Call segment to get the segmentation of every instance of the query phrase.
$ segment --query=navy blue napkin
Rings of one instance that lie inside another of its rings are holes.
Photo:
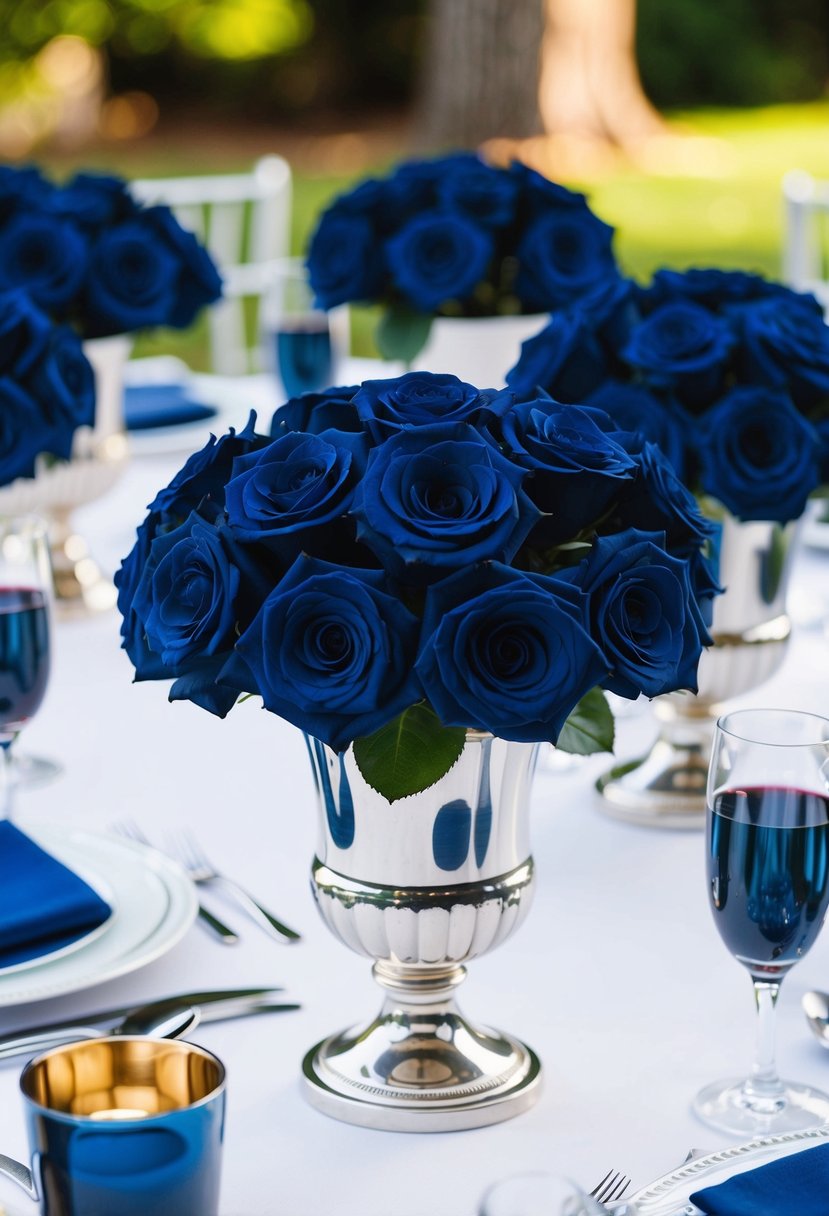
[[[7,820],[0,820],[0,969],[50,953],[69,944],[101,925],[111,914],[111,908],[90,886]]]
[[[733,1177],[725,1182],[692,1194],[689,1199],[708,1216],[826,1216],[829,1211],[829,1143],[794,1153]]]
[[[191,400],[182,384],[151,383],[139,385],[128,385],[125,390],[124,401],[125,424],[128,431],[132,431],[183,424],[213,417],[217,412],[215,407]]]

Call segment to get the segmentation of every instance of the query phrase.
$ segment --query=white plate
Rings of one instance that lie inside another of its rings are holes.
[[[144,966],[162,956],[182,938],[197,915],[198,901],[192,882],[176,864],[150,848],[129,840],[42,824],[26,825],[26,831],[44,848],[91,883],[107,891],[113,914],[105,923],[103,931],[77,949],[59,957],[42,959],[22,972],[0,974],[0,1008],[52,998],[103,983]]]
[[[636,1216],[697,1216],[699,1209],[689,1202],[689,1196],[702,1188],[717,1184],[746,1171],[829,1140],[829,1126],[825,1125],[811,1130],[761,1138],[694,1159],[671,1173],[662,1177],[626,1199],[621,1206],[623,1211],[628,1203],[635,1210]]]

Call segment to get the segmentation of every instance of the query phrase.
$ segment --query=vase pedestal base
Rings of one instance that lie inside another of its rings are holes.
[[[685,730],[680,733],[674,730],[659,737],[648,754],[638,759],[617,765],[597,781],[597,788],[603,796],[602,810],[609,816],[632,824],[680,829],[696,829],[704,827],[708,766],[713,717],[684,724]]]
[[[440,1132],[476,1128],[503,1121],[528,1109],[539,1097],[541,1064],[533,1051],[524,1044],[495,1030],[472,1027],[455,1007],[452,989],[463,977],[463,967],[446,968],[446,986],[436,989],[434,973],[423,977],[423,992],[395,993],[388,996],[378,1018],[369,1025],[333,1035],[310,1050],[302,1063],[306,1097],[315,1108],[334,1118],[360,1126],[389,1131]],[[383,976],[384,964],[376,964],[374,977],[391,989],[393,976]]]

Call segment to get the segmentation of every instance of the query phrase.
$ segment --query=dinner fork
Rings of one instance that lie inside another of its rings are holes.
[[[621,1199],[630,1185],[630,1179],[621,1173],[610,1170],[589,1194],[603,1205]]]
[[[222,943],[229,945],[238,944],[239,936],[227,925],[199,902],[198,909],[199,919],[210,928]],[[119,835],[151,848],[156,848],[134,820],[126,820],[114,824],[113,828]],[[0,1208],[0,1216],[2,1216],[2,1208]]]
[[[184,832],[179,834],[175,849],[176,854],[193,881],[200,885],[214,883],[223,887],[235,896],[237,900],[260,925],[266,932],[282,943],[302,940],[298,933],[281,922],[243,887],[235,880],[220,872],[191,834]]]

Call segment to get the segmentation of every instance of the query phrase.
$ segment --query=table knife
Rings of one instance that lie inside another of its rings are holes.
[[[182,993],[152,1000],[76,1016],[20,1029],[0,1037],[0,1052],[22,1040],[40,1036],[70,1034],[80,1028],[87,1030],[118,1022],[135,1014],[139,1009],[160,1014],[186,1006],[199,1007],[201,1023],[219,1020],[240,1006],[247,1008],[258,1004],[273,1003],[273,998],[283,990],[278,987],[266,987],[230,989]]]

